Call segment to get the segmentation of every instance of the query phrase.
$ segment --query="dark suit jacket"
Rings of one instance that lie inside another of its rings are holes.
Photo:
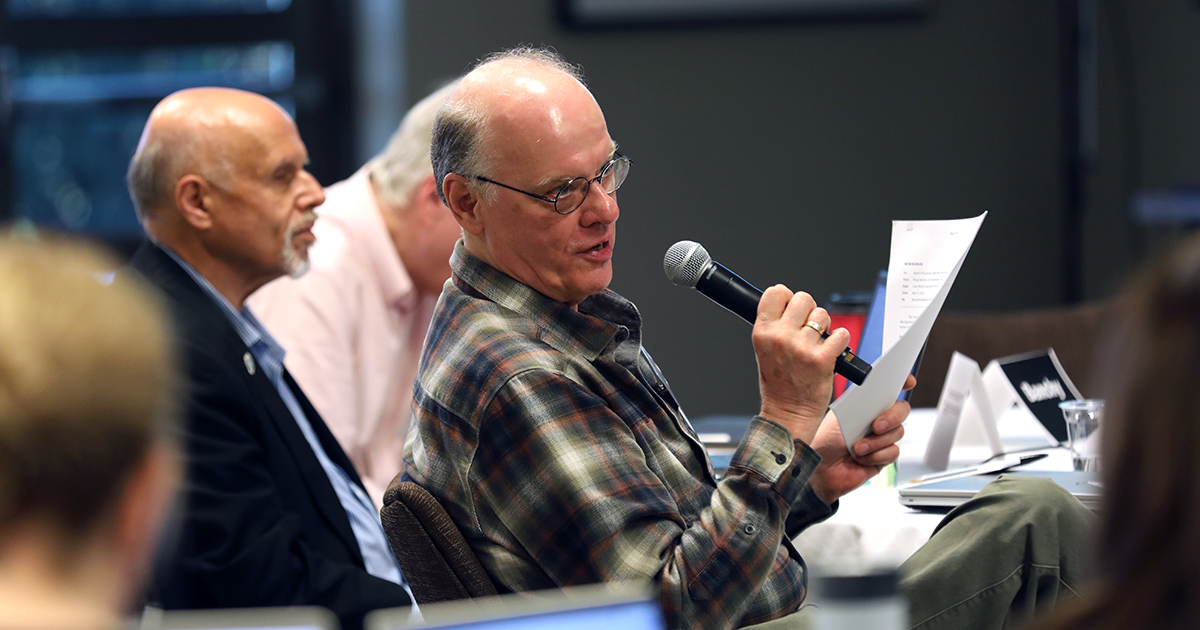
[[[187,470],[176,548],[160,559],[151,593],[165,609],[288,605],[318,605],[332,609],[349,629],[358,627],[364,614],[373,609],[410,604],[407,593],[398,585],[368,574],[347,516],[325,472],[277,391],[257,364],[252,375],[246,364],[248,349],[222,311],[187,272],[158,247],[147,242],[136,252],[131,265],[165,293],[171,308],[188,378],[185,431]],[[285,380],[308,417],[328,456],[361,485],[353,466],[302,391],[285,371]]]

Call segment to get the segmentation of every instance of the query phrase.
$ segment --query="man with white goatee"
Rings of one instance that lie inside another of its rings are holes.
[[[232,89],[198,88],[169,95],[153,109],[128,172],[129,189],[149,241],[135,253],[131,266],[163,291],[171,308],[187,370],[184,437],[186,473],[176,546],[165,548],[153,579],[152,601],[167,609],[299,605],[319,605],[335,611],[345,628],[357,629],[369,610],[409,604],[410,599],[372,503],[352,465],[320,417],[283,366],[284,352],[245,305],[246,298],[265,283],[284,275],[302,275],[307,268],[316,208],[325,200],[321,186],[306,169],[308,153],[290,116],[274,102],[255,94]]]

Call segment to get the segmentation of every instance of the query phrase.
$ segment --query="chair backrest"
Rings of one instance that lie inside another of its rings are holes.
[[[386,535],[418,604],[424,604],[497,595],[496,588],[455,524],[438,501],[416,483],[400,481],[399,474],[389,485],[384,497],[381,520]]]
[[[1107,329],[1119,317],[1120,299],[1076,306],[998,314],[940,314],[930,333],[917,377],[918,383],[910,398],[913,407],[934,407],[938,403],[952,353],[957,351],[978,362],[982,369],[991,360],[1031,351],[1053,348],[1064,370],[1084,396],[1097,396],[1094,369],[1097,349],[1108,339]]]

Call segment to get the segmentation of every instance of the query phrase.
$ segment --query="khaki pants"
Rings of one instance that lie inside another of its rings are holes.
[[[1095,515],[1050,479],[1002,476],[971,500],[947,514],[930,539],[901,568],[901,585],[908,597],[911,628],[922,630],[971,630],[1008,629],[1026,624],[1036,613],[1049,609],[1059,601],[1078,597],[1078,589],[1090,573],[1091,539]],[[758,630],[817,628],[812,619],[814,606],[806,606],[794,614],[752,627]]]

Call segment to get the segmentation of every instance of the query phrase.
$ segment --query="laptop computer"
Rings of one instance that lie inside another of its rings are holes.
[[[340,623],[333,612],[325,608],[313,606],[298,606],[294,607],[271,607],[192,610],[169,610],[147,609],[136,627],[140,630],[340,630]]]
[[[898,492],[901,504],[912,508],[937,511],[948,511],[973,497],[989,483],[998,478],[1001,474],[983,474],[932,480],[901,487]],[[1021,470],[1002,473],[1011,476],[1026,476],[1050,478],[1075,496],[1089,509],[1098,510],[1101,502],[1101,485],[1099,476],[1096,472],[1074,471]]]
[[[529,593],[505,595],[420,606],[423,622],[411,622],[407,608],[377,610],[368,614],[364,620],[364,630],[407,630],[411,629],[466,630],[546,630],[564,628],[575,630],[666,630],[665,622],[660,605],[650,589],[625,585],[591,585]]]

